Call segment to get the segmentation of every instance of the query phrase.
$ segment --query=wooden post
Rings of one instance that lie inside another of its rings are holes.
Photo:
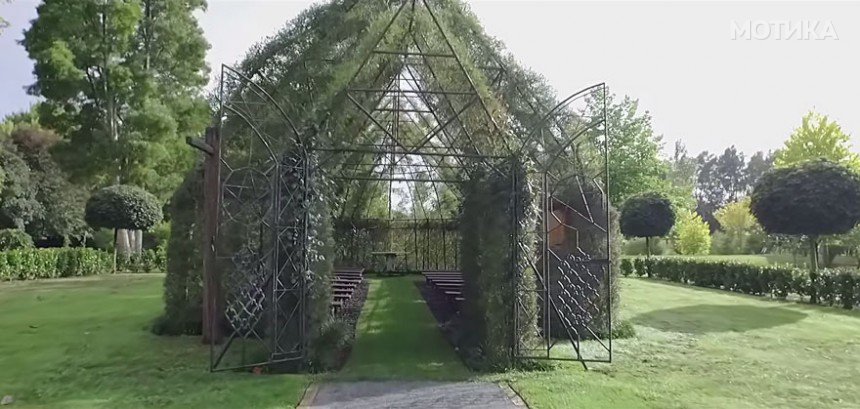
[[[221,293],[220,279],[215,260],[215,239],[217,232],[220,201],[220,136],[218,127],[207,127],[204,141],[196,140],[188,140],[190,145],[204,152],[203,218],[202,239],[203,271],[202,315],[203,343],[219,344],[223,338],[223,299]]]

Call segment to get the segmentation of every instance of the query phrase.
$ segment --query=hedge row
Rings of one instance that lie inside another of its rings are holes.
[[[840,305],[844,308],[851,309],[857,307],[860,302],[860,270],[847,268],[825,269],[815,273],[789,266],[763,266],[727,261],[710,261],[693,258],[669,257],[638,257],[622,259],[621,271],[624,276],[642,276],[709,288],[714,288],[754,295],[765,296],[784,299],[791,294],[796,295],[814,304],[831,305]]]
[[[113,270],[113,254],[104,251],[88,248],[31,248],[11,250],[0,253],[0,281],[42,279],[85,276],[109,273]],[[164,259],[163,251],[157,250],[148,250],[141,255],[118,263],[118,272],[138,273],[158,271],[163,271]]]

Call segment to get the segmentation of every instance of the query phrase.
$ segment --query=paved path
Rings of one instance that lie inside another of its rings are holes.
[[[300,407],[319,409],[365,409],[388,408],[427,409],[433,408],[508,409],[524,408],[521,403],[517,405],[500,386],[492,383],[478,382],[374,381],[363,381],[359,382],[344,382],[324,383],[310,388]]]

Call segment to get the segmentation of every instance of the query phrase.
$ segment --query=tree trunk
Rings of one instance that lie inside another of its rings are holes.
[[[115,229],[115,236],[116,237],[115,244],[115,249],[118,255],[126,259],[130,256],[131,248],[128,231],[125,229]]]
[[[817,287],[818,275],[818,237],[814,236],[809,236],[810,246],[810,276],[811,280],[810,285],[810,302],[814,304],[818,303],[818,291]]]
[[[650,241],[650,237],[645,237],[646,243],[646,256],[651,256],[651,250]]]
[[[143,231],[141,230],[136,230],[134,231],[135,237],[135,253],[139,255],[142,254],[143,236]]]
[[[818,271],[818,238],[810,235],[810,270],[814,273]]]
[[[119,237],[118,230],[119,229],[114,229],[114,239],[113,260],[113,273],[115,274],[117,271],[117,245]]]

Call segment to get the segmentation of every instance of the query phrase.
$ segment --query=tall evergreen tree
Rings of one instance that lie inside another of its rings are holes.
[[[735,202],[743,195],[746,190],[746,180],[744,176],[745,164],[745,159],[743,153],[738,151],[735,146],[729,146],[724,152],[716,161],[716,165],[714,169],[715,175],[725,194],[723,199],[724,203],[730,203]]]
[[[752,190],[759,178],[773,167],[774,157],[772,152],[764,153],[762,151],[758,151],[749,158],[744,172],[744,176],[746,180],[745,184],[748,192]]]
[[[712,231],[719,229],[719,223],[713,214],[727,204],[738,201],[747,191],[748,178],[746,174],[746,164],[743,153],[739,151],[732,145],[724,151],[722,155],[716,156],[705,151],[696,157],[698,168],[696,193],[697,203],[696,212],[708,223]]]
[[[725,191],[718,178],[716,169],[717,165],[717,157],[705,151],[696,156],[696,160],[698,171],[696,178],[696,187],[695,192],[697,205],[695,212],[705,221],[709,224],[711,231],[715,231],[719,226],[714,214],[720,207],[724,205]]]

